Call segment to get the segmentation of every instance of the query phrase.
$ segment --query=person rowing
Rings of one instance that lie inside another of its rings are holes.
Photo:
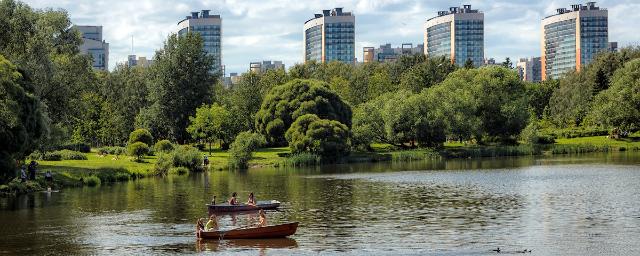
[[[247,203],[247,205],[256,206],[256,202],[255,197],[253,192],[252,191],[249,195]]]
[[[205,230],[204,219],[205,218],[199,218],[197,221],[196,229],[196,233],[201,232],[199,231],[203,231]]]
[[[233,191],[232,196],[228,201],[229,204],[232,205],[238,205],[237,197],[237,193]]]

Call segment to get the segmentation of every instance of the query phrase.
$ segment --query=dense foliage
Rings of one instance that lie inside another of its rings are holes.
[[[128,144],[131,144],[136,142],[140,142],[144,143],[148,145],[152,145],[153,143],[153,137],[149,131],[145,129],[138,129],[130,133],[129,137]]]
[[[315,154],[320,156],[324,159],[329,160],[335,159],[347,155],[350,151],[350,132],[348,127],[336,120],[322,119],[314,114],[306,114],[297,118],[296,120],[287,131],[285,137],[293,154],[307,152]]]
[[[262,104],[260,109],[256,115],[256,125],[257,131],[264,135],[267,141],[271,145],[286,145],[284,134],[294,121],[299,117],[306,114],[314,114],[324,119],[336,120],[350,127],[352,114],[350,106],[341,99],[336,93],[329,89],[327,84],[316,80],[309,80],[295,79],[283,85],[276,86],[270,90]]]
[[[192,138],[202,140],[209,143],[209,152],[211,152],[211,144],[215,141],[220,141],[222,148],[226,149],[239,131],[239,126],[238,121],[232,113],[225,108],[217,104],[205,105],[196,109],[196,113],[194,117],[189,117],[190,121],[190,125],[186,128]]]
[[[127,147],[127,151],[130,156],[135,156],[138,161],[140,161],[144,155],[148,154],[149,152],[149,148],[147,144],[139,141],[129,144]]]
[[[23,88],[29,84],[28,82],[12,63],[0,55],[0,162],[0,181],[5,181],[15,177],[16,166],[14,160],[23,158],[37,147],[37,142],[46,134],[47,128],[42,106],[38,99]]]
[[[231,145],[229,151],[229,158],[228,163],[230,168],[239,169],[244,169],[248,168],[248,161],[252,158],[253,152],[266,143],[265,138],[261,135],[256,133],[246,132],[240,132],[236,137],[234,141]]]

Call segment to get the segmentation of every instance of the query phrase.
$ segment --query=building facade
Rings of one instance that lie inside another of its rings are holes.
[[[269,71],[267,70],[285,69],[285,66],[282,61],[263,61],[261,62],[251,62],[250,65],[250,70],[251,72],[262,73]]]
[[[403,55],[422,54],[424,53],[424,48],[422,44],[418,44],[415,48],[412,43],[404,43],[399,47],[393,47],[388,42],[387,44],[381,45],[377,48],[371,47],[363,47],[363,62],[367,63],[370,62],[383,62],[394,61],[398,58]]]
[[[135,55],[128,55],[128,59],[127,64],[129,67],[139,66],[147,68],[148,67],[153,64],[153,60],[150,60],[143,56],[138,57]]]
[[[103,39],[103,30],[102,26],[74,26],[81,34],[82,40],[83,42],[79,49],[83,54],[87,54],[92,56],[93,61],[92,65],[94,69],[101,70],[108,70],[109,52],[109,43],[106,43]]]
[[[517,70],[520,78],[524,81],[535,82],[540,82],[541,80],[541,57],[532,57],[530,58],[520,58],[516,65]]]
[[[463,66],[467,60],[471,60],[476,67],[482,66],[484,59],[484,14],[477,10],[471,9],[471,5],[465,5],[462,7],[450,7],[449,11],[439,11],[437,16],[429,19],[425,22],[424,31],[424,53],[429,57],[444,56],[449,57],[453,63],[459,66]]]
[[[596,6],[594,2],[589,2],[584,5],[580,4],[571,5],[571,9],[561,8],[557,9],[557,13],[547,17],[542,20],[542,38],[541,42],[542,52],[541,60],[542,70],[542,80],[549,78],[558,78],[570,71],[575,70],[580,71],[581,68],[589,63],[598,52],[609,49],[608,34],[608,13],[606,9],[602,9]]]
[[[303,40],[303,50],[304,62],[311,61],[323,62],[338,61],[351,64],[355,62],[355,16],[350,12],[343,12],[342,8],[335,8],[331,10],[323,10],[322,14],[315,14],[315,17],[309,20],[304,23]]]
[[[189,32],[200,34],[204,42],[204,49],[208,55],[212,56],[214,60],[212,71],[222,76],[224,73],[222,66],[222,25],[221,27],[222,20],[220,15],[210,15],[208,10],[202,10],[200,13],[196,12],[192,12],[190,16],[185,16],[187,17],[178,23],[178,35],[181,36]]]

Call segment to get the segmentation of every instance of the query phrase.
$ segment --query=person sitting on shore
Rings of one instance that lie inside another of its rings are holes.
[[[262,227],[267,226],[267,221],[265,213],[262,209],[259,212],[260,217],[259,220],[259,226]]]
[[[205,230],[204,219],[205,218],[199,218],[197,221],[196,229],[196,233],[201,232],[199,231],[203,231]]]
[[[26,166],[24,165],[21,166],[20,174],[21,182],[23,182],[23,183],[27,181]]]
[[[256,205],[256,201],[254,195],[254,194],[252,191],[249,195],[247,203],[247,205],[251,205],[254,206]]]
[[[204,230],[207,231],[211,231],[216,230],[218,229],[218,225],[217,218],[215,214],[213,214],[209,217],[209,220],[206,224]]]
[[[238,203],[237,198],[237,194],[238,193],[234,192],[233,191],[232,196],[228,201],[229,204],[232,205],[237,205]]]

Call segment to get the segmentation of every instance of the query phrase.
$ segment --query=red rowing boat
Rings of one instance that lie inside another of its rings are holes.
[[[276,200],[271,200],[269,201],[260,201],[256,202],[256,205],[239,204],[235,205],[231,205],[228,203],[224,203],[212,205],[213,204],[207,204],[209,213],[209,215],[216,213],[225,212],[230,212],[253,211],[257,211],[261,209],[266,210],[276,209],[280,206],[280,202]]]
[[[295,234],[296,230],[297,230],[298,222],[293,222],[291,223],[281,224],[262,227],[254,227],[234,229],[229,230],[207,231],[199,231],[196,236],[201,239],[253,239],[276,238],[281,238],[289,236]]]

